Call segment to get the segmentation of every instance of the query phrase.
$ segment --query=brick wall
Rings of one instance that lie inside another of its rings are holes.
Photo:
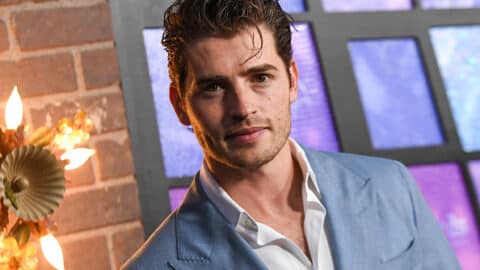
[[[17,84],[25,106],[24,122],[33,128],[47,124],[54,126],[59,118],[65,116],[71,117],[81,107],[92,117],[95,128],[89,145],[97,151],[91,161],[78,170],[67,173],[67,188],[65,200],[52,218],[58,223],[57,236],[64,250],[66,270],[85,269],[93,270],[117,269],[143,241],[143,231],[140,219],[140,209],[128,134],[116,53],[114,45],[110,13],[107,0],[0,0],[0,125],[4,125],[3,113],[6,101],[14,85]],[[39,253],[40,269],[52,269]]]

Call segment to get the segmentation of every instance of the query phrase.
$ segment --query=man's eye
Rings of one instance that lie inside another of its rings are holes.
[[[223,90],[223,87],[219,84],[216,83],[208,85],[202,89],[205,91],[208,92],[217,92]]]
[[[253,81],[256,83],[263,83],[267,82],[270,78],[271,77],[267,74],[258,74],[254,76]]]

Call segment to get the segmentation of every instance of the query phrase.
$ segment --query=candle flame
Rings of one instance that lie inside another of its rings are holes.
[[[23,116],[23,106],[20,95],[19,94],[17,86],[15,86],[8,100],[6,105],[5,116],[5,120],[7,127],[7,129],[15,129],[21,124]]]
[[[41,237],[40,240],[41,248],[44,255],[46,259],[52,266],[58,270],[65,270],[64,265],[63,254],[59,243],[54,236],[50,233],[48,233],[48,234]]]
[[[86,148],[76,148],[78,149],[73,149],[68,151],[61,155],[60,159],[63,160],[67,160],[70,162],[65,166],[65,170],[72,170],[77,168],[83,165],[95,152],[95,150]]]

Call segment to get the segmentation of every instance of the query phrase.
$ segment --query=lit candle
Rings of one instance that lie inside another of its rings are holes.
[[[50,233],[46,234],[40,238],[40,243],[42,251],[46,259],[52,266],[58,270],[64,270],[64,263],[63,254],[60,245],[55,237]]]
[[[16,148],[23,144],[24,130],[23,126],[21,124],[23,116],[23,105],[17,87],[15,86],[11,93],[9,98],[6,104],[5,110],[5,114],[6,130],[1,129],[0,133],[2,137],[0,143],[0,154],[4,156]]]
[[[20,125],[22,121],[23,115],[23,105],[18,91],[17,86],[15,86],[7,102],[5,112],[5,120],[7,128],[8,129],[13,130],[17,129]]]
[[[63,160],[68,160],[68,164],[65,166],[65,170],[72,170],[77,168],[83,165],[95,152],[95,150],[86,148],[76,148],[78,149],[73,149],[68,151],[61,155],[60,159]]]

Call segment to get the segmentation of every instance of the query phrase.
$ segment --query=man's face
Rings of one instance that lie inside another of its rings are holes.
[[[170,90],[171,99],[181,122],[187,125],[191,124],[197,138],[204,151],[207,162],[212,160],[233,168],[257,168],[273,159],[286,144],[290,131],[290,105],[297,97],[297,71],[294,61],[289,64],[288,71],[275,48],[275,43],[271,31],[261,24],[260,26],[263,37],[263,46],[260,51],[261,39],[255,27],[248,28],[230,37],[206,37],[198,40],[186,47],[187,73],[183,98],[179,97],[175,89]]]

